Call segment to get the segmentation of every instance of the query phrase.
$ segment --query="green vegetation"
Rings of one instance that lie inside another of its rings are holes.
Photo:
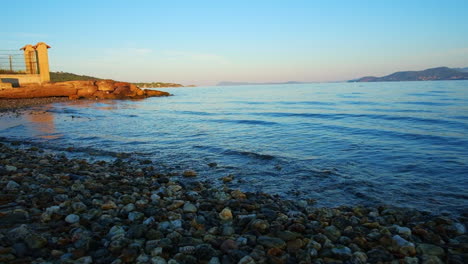
[[[0,69],[0,74],[25,74],[25,71],[20,71],[10,70]]]
[[[94,77],[90,76],[73,74],[74,73],[60,72],[50,72],[50,77],[52,82],[74,81],[83,80],[101,80],[101,78]]]
[[[50,77],[52,82],[74,81],[83,80],[102,80],[101,78],[93,77],[94,76],[79,75],[71,73],[63,72],[50,72]],[[167,87],[183,87],[183,85],[174,83],[154,82],[150,82],[152,83],[132,83],[134,84],[141,88]]]
[[[133,83],[136,85],[141,88],[149,88],[166,87],[184,87],[183,85],[174,83],[155,82],[154,82],[150,82],[152,83]]]

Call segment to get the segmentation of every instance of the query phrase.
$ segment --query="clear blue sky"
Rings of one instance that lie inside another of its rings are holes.
[[[211,85],[221,81],[245,81],[260,82],[283,81],[332,81],[345,80],[368,75],[384,75],[400,70],[416,70],[439,66],[468,67],[468,1],[395,0],[389,1],[310,1],[259,1],[205,1],[201,0],[193,1],[63,1],[24,1],[4,1],[0,3],[3,25],[0,30],[0,49],[15,49],[29,43],[46,42],[52,47],[49,51],[52,70],[78,73],[126,81],[164,81],[188,84]]]

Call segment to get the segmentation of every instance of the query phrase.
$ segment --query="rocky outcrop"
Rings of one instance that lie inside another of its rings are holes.
[[[139,89],[136,85],[124,82],[118,82],[111,80],[101,80],[97,81],[78,81],[56,82],[46,83],[41,85],[35,84],[24,85],[18,88],[13,88],[0,90],[0,98],[29,98],[52,97],[68,97],[71,99],[87,98],[108,99],[123,99],[140,98],[160,96],[169,96],[170,94],[166,92],[144,89],[146,90]]]

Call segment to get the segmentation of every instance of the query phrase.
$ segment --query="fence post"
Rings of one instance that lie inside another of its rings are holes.
[[[12,62],[12,55],[9,55],[9,61],[10,71],[12,72],[13,71]]]
[[[49,68],[48,53],[47,49],[51,47],[49,46],[43,42],[41,42],[37,44],[33,47],[36,49],[38,61],[39,71],[41,82],[50,82],[50,75]]]

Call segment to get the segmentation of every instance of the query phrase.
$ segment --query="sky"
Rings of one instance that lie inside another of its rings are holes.
[[[277,82],[290,81],[319,82],[342,81],[370,75],[381,76],[404,70],[420,70],[437,66],[468,67],[468,1],[464,0],[420,0],[365,1],[331,0],[279,1],[275,0],[197,1],[172,0],[132,1],[86,1],[23,0],[19,1],[0,1],[3,25],[0,29],[0,50],[21,48],[26,44],[45,42],[50,45],[49,56],[52,71],[62,71],[132,82],[149,82],[156,81],[203,85],[214,85],[221,81],[258,82]]]

